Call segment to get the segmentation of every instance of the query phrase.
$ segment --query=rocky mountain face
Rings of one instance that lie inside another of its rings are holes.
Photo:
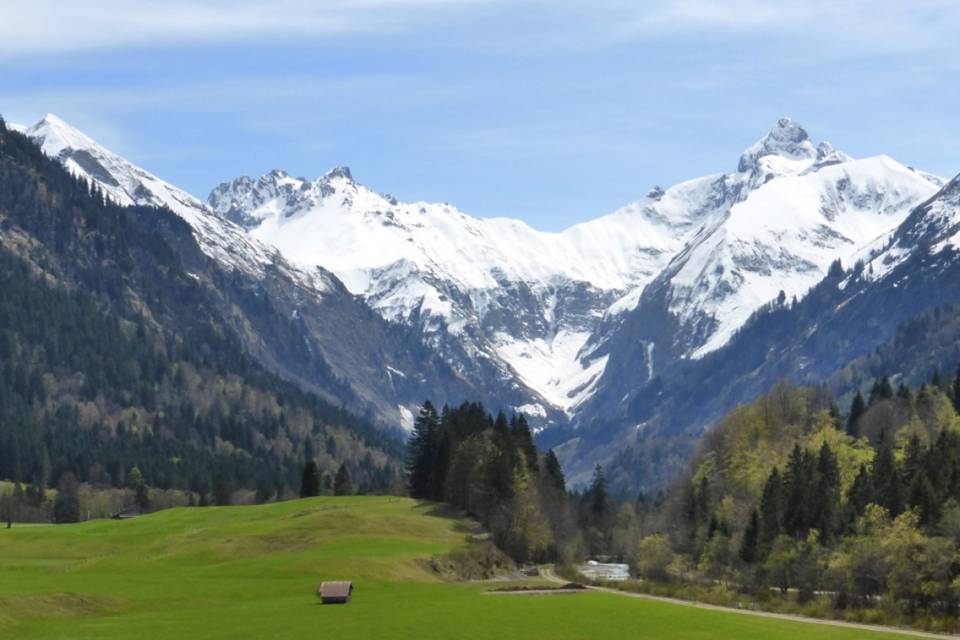
[[[337,388],[337,380],[323,377],[325,361],[309,351],[285,313],[204,253],[191,226],[167,208],[120,206],[43,154],[26,136],[8,130],[0,119],[0,290],[0,398],[0,476],[47,486],[67,472],[90,483],[124,486],[134,465],[151,486],[193,489],[226,504],[235,488],[289,492],[299,485],[305,457],[315,458],[329,477],[346,463],[359,486],[382,491],[398,479],[404,448],[399,437],[347,412],[268,370],[255,357],[250,327],[265,326],[291,352],[282,353],[288,370],[300,369],[331,395],[349,398],[349,388]]]
[[[446,204],[403,203],[358,184],[347,169],[338,168],[311,182],[276,170],[257,179],[243,177],[215,188],[207,201],[213,211],[247,228],[252,237],[276,247],[294,263],[327,267],[387,320],[416,328],[421,338],[466,378],[491,377],[506,388],[521,391],[526,400],[511,406],[539,419],[541,426],[566,422],[590,393],[604,366],[606,357],[595,357],[583,346],[600,319],[624,294],[641,286],[658,273],[713,209],[698,202],[705,185],[697,181],[666,191],[654,191],[644,200],[599,219],[556,233],[538,232],[519,220],[473,218]]]
[[[458,376],[405,327],[387,322],[351,293],[326,269],[296,265],[274,248],[252,237],[240,226],[217,214],[198,200],[108,150],[58,118],[50,115],[24,131],[47,155],[60,161],[71,173],[97,185],[109,199],[119,204],[167,208],[189,224],[202,251],[230,274],[216,285],[232,298],[232,311],[225,319],[236,326],[250,352],[270,368],[337,403],[383,424],[408,426],[425,388],[454,403],[485,393],[483,386]]]
[[[697,359],[678,360],[664,367],[652,381],[636,389],[621,405],[620,410],[558,438],[559,451],[577,468],[585,450],[608,461],[612,482],[622,488],[662,485],[682,463],[699,436],[730,408],[763,394],[781,379],[828,386],[843,405],[847,405],[856,389],[866,392],[877,377],[889,376],[895,385],[901,382],[915,385],[930,381],[933,371],[952,372],[960,359],[960,257],[958,232],[960,217],[959,181],[955,178],[929,199],[913,209],[899,227],[880,242],[864,249],[847,269],[835,264],[823,279],[798,300],[775,300],[759,308],[724,346]]]
[[[439,402],[478,398],[491,406],[524,411],[538,428],[542,443],[556,447],[573,482],[581,482],[597,462],[611,463],[622,487],[662,483],[704,427],[734,404],[763,393],[778,376],[830,376],[895,335],[899,325],[926,307],[904,301],[897,312],[873,319],[868,298],[893,300],[892,274],[950,254],[956,230],[950,198],[956,186],[882,156],[856,160],[825,142],[815,143],[800,125],[786,118],[741,154],[733,171],[650,189],[646,196],[614,212],[557,233],[538,232],[519,220],[475,218],[448,204],[401,201],[363,186],[342,166],[310,181],[276,170],[257,178],[242,177],[215,187],[204,204],[107,151],[57,119],[49,116],[27,133],[74,173],[96,182],[117,202],[168,206],[190,224],[203,250],[301,327],[295,345],[252,323],[247,333],[252,351],[288,376],[341,395],[387,422],[409,422],[415,403],[428,396]],[[305,343],[323,358],[325,377],[291,366],[289,359]],[[713,385],[707,399],[696,394],[704,384]]]

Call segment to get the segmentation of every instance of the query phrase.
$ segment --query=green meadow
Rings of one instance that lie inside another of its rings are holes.
[[[425,566],[424,560],[466,544],[471,524],[443,515],[432,505],[391,497],[312,498],[262,506],[174,509],[127,521],[98,520],[75,525],[19,527],[0,530],[0,638],[41,638],[309,638],[364,639],[443,638],[629,638],[634,639],[889,638],[898,636],[699,609],[596,592],[573,595],[484,595],[490,584],[444,582]],[[321,606],[314,591],[323,579],[349,579],[355,582],[354,602],[345,606]]]

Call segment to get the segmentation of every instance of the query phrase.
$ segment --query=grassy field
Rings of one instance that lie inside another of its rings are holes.
[[[465,544],[469,524],[438,514],[433,507],[405,499],[381,497],[307,499],[263,506],[175,509],[128,521],[99,521],[67,526],[26,527],[0,530],[0,638],[319,638],[355,639],[382,638],[629,638],[633,639],[892,638],[885,634],[702,610],[599,593],[557,596],[483,596],[489,585],[441,582],[420,561]],[[320,606],[313,590],[322,579],[353,579],[356,588],[354,602],[347,606]]]

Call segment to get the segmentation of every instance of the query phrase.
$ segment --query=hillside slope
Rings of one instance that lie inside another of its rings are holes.
[[[148,207],[120,207],[46,157],[23,135],[6,130],[0,121],[0,277],[4,292],[0,309],[0,477],[51,487],[68,471],[81,480],[122,486],[131,467],[138,464],[150,485],[210,491],[217,484],[222,489],[263,487],[270,491],[299,487],[299,474],[306,451],[315,452],[328,475],[347,461],[366,489],[381,488],[393,481],[402,449],[399,440],[273,374],[245,350],[246,331],[257,322],[266,323],[298,356],[303,369],[324,373],[325,361],[296,347],[296,327],[268,303],[244,290],[244,284],[203,254],[187,224],[168,210]]]
[[[435,397],[452,402],[492,395],[482,376],[469,381],[459,375],[425,346],[419,337],[403,326],[388,323],[345,288],[335,275],[321,267],[298,267],[272,247],[248,235],[243,228],[216,214],[195,198],[105,148],[52,114],[23,131],[45,154],[61,163],[70,173],[96,185],[114,204],[167,209],[187,223],[202,253],[219,267],[224,275],[217,284],[224,298],[229,298],[242,325],[239,333],[247,351],[269,368],[330,400],[389,427],[409,427],[415,405],[423,399],[422,385],[428,385]]]

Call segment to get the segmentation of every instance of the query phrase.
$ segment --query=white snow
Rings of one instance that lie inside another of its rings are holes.
[[[713,318],[717,326],[710,336],[692,355],[697,358],[724,345],[758,307],[785,293],[787,297],[801,297],[824,276],[831,263],[838,259],[849,268],[862,247],[895,230],[914,206],[936,192],[937,186],[886,156],[829,164],[815,171],[797,171],[798,166],[749,192],[745,199],[734,204],[719,222],[699,235],[672,268],[673,301],[670,310],[686,320],[697,316]]]
[[[536,231],[520,220],[474,218],[447,204],[403,203],[358,184],[347,169],[338,168],[311,182],[277,171],[220,185],[210,196],[211,207],[225,215],[238,211],[254,236],[274,246],[295,263],[328,267],[386,318],[400,323],[417,319],[432,331],[431,317],[442,319],[448,333],[467,344],[468,352],[501,360],[547,403],[571,415],[592,392],[605,367],[607,358],[591,358],[583,351],[599,319],[634,310],[646,285],[656,277],[668,280],[671,294],[670,310],[684,322],[710,326],[688,355],[697,358],[722,346],[758,307],[776,298],[780,291],[798,298],[823,277],[833,259],[849,265],[863,246],[888,236],[912,208],[938,188],[936,179],[882,156],[857,161],[823,141],[816,147],[801,126],[786,118],[741,155],[737,172],[688,180],[665,190],[656,188],[644,198],[607,215],[556,233]],[[561,313],[571,301],[581,302],[588,295],[587,313],[572,318]],[[652,345],[648,345],[648,377],[653,378]],[[588,287],[589,295],[575,289],[576,282]],[[527,290],[533,300],[516,301]]]
[[[527,416],[533,416],[542,418],[546,417],[547,413],[543,406],[539,404],[529,403],[515,407],[516,411]]]
[[[414,416],[411,410],[405,406],[401,405],[398,405],[398,409],[400,416],[400,425],[403,430],[409,432],[413,430],[414,426]]]
[[[592,390],[607,360],[577,357],[596,321],[609,311],[610,300],[621,298],[617,313],[631,309],[642,289],[715,211],[722,175],[688,181],[648,196],[607,215],[556,233],[537,231],[522,221],[503,218],[481,219],[467,215],[450,205],[421,202],[403,203],[358,184],[346,169],[338,168],[313,181],[295,178],[276,170],[257,179],[243,178],[216,187],[209,200],[211,208],[248,226],[252,236],[278,248],[285,257],[303,266],[320,265],[330,270],[388,320],[408,323],[415,318],[431,331],[431,318],[441,318],[448,333],[466,343],[468,351],[504,362],[547,403],[570,413]],[[571,305],[584,308],[573,316],[563,313]],[[522,318],[520,330],[502,318]],[[533,297],[518,302],[517,296],[527,289]]]
[[[607,362],[607,356],[591,359],[580,354],[591,333],[560,331],[550,340],[539,338],[523,340],[502,332],[495,335],[494,340],[498,352],[514,370],[522,381],[537,391],[552,405],[572,415],[575,409],[592,391]]]
[[[654,367],[653,354],[655,346],[655,342],[648,342],[645,346],[645,350],[647,373],[647,381],[652,380],[654,375]]]
[[[253,239],[241,228],[217,215],[197,199],[99,145],[88,136],[52,114],[48,115],[24,132],[40,146],[45,154],[61,161],[72,174],[97,184],[111,200],[123,206],[138,205],[166,207],[190,224],[203,251],[225,266],[258,276],[263,275],[265,266],[276,265],[302,285],[319,294],[327,288],[326,280],[320,272],[295,269],[282,258],[276,249]]]

